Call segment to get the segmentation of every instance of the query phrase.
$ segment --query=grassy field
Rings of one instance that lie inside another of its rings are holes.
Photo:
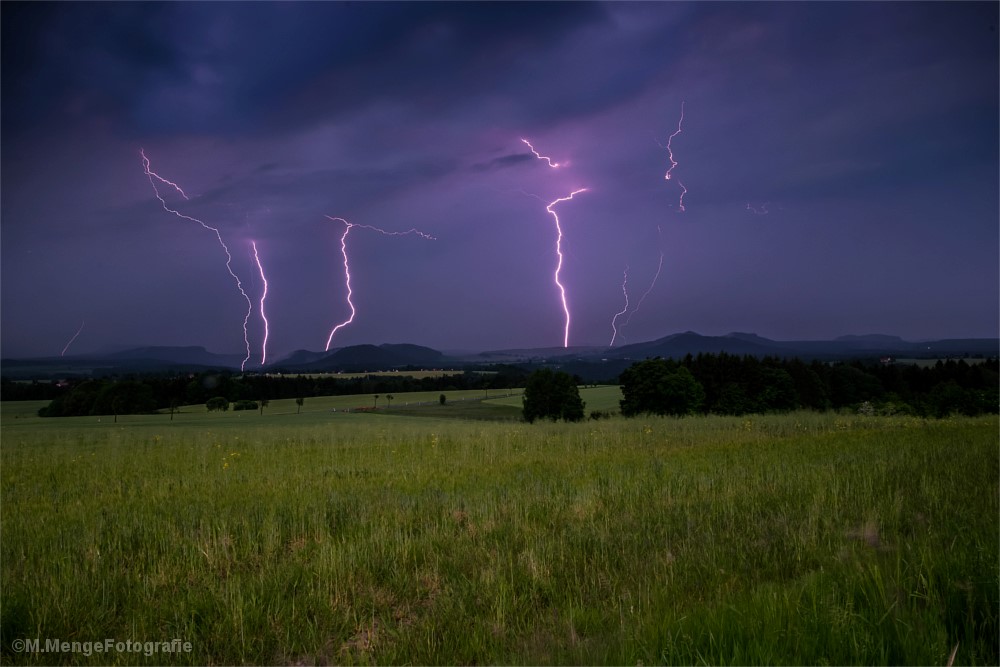
[[[40,420],[24,405],[0,404],[0,565],[0,647],[4,664],[473,663],[554,664],[945,664],[956,645],[955,664],[998,664],[1000,467],[997,417],[933,421],[804,413],[754,418],[610,419],[573,424],[489,422],[409,415],[404,406],[365,415],[330,411],[368,398],[308,399],[301,413],[277,400],[263,412],[218,414],[191,407],[170,421],[167,415]],[[188,641],[190,653],[26,653],[15,650],[23,637],[75,641]],[[455,411],[514,409],[491,400],[455,406]]]
[[[617,414],[620,410],[619,402],[623,397],[619,386],[607,386],[583,387],[579,389],[580,396],[585,404],[585,414],[589,415],[591,411],[612,412]],[[520,391],[515,395],[490,400],[492,404],[516,407],[519,411],[522,406]]]

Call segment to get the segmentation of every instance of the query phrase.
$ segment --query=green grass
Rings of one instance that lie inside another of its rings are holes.
[[[4,664],[483,663],[540,664],[944,664],[957,643],[956,664],[997,664],[1000,464],[997,417],[932,421],[802,413],[775,417],[606,420],[576,424],[480,422],[412,416],[395,411],[366,414],[331,413],[320,399],[308,399],[301,416],[275,401],[262,416],[256,413],[157,415],[119,420],[13,418],[10,406],[0,405],[0,507],[2,511],[0,645]],[[191,641],[192,653],[146,656],[134,653],[16,653],[13,639]]]
[[[594,410],[605,412],[618,413],[620,409],[620,401],[622,397],[620,387],[616,385],[610,386],[581,387],[579,391],[581,399],[585,402],[585,413],[589,415]],[[489,399],[489,403],[497,405],[503,405],[511,407],[516,407],[519,411],[522,407],[521,389],[515,395],[493,399]]]
[[[33,401],[0,401],[0,422],[12,419],[37,418],[37,413],[40,408],[48,406],[51,401],[45,400],[37,400]]]

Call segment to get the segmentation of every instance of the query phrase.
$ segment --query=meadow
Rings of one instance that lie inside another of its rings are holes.
[[[467,664],[948,664],[997,664],[1000,604],[1000,458],[997,416],[938,420],[801,412],[776,416],[607,419],[572,424],[511,422],[518,398],[460,402],[450,391],[448,402],[417,415],[416,397],[397,396],[390,411],[349,414],[339,408],[371,404],[371,396],[307,399],[299,415],[293,401],[273,401],[263,412],[213,413],[194,405],[175,415],[42,419],[32,416],[41,404],[0,404],[0,508],[2,512],[0,638],[4,664]],[[187,641],[192,651],[173,653],[18,653],[15,641],[26,638],[78,641]],[[588,411],[616,399],[611,388],[582,391]]]

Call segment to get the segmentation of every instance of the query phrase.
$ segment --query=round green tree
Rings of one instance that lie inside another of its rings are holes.
[[[536,419],[546,419],[572,421],[581,421],[584,416],[584,403],[581,399],[577,385],[573,377],[566,373],[545,368],[534,372],[528,378],[523,397],[523,415],[525,420],[532,424]]]
[[[669,415],[681,416],[695,413],[703,404],[705,397],[704,389],[688,369],[672,361],[656,358],[634,364],[620,375],[620,381],[623,398],[620,403],[623,416],[634,416],[642,414]]]

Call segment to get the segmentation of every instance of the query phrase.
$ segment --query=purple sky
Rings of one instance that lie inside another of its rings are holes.
[[[636,342],[690,329],[710,336],[740,330],[778,339],[812,339],[879,332],[911,339],[997,336],[1000,295],[998,268],[998,3],[406,3],[1,3],[2,10],[2,355],[58,355],[82,325],[69,354],[121,345],[202,345],[215,352],[242,353],[246,303],[226,270],[225,255],[212,232],[163,211],[142,168],[141,148],[157,173],[184,188],[188,202],[160,185],[169,205],[218,229],[253,305],[248,327],[254,365],[261,357],[260,279],[248,245],[255,239],[268,280],[269,358],[301,348],[322,350],[332,327],[348,316],[340,243],[344,228],[326,215],[397,232],[417,227],[437,240],[352,229],[348,238],[356,319],[337,333],[332,346],[406,341],[448,350],[562,345],[564,320],[554,279],[556,230],[544,204],[583,186],[589,190],[560,205],[571,345],[608,345],[612,319],[623,307],[622,274],[628,265],[631,305],[648,289],[663,253],[660,278],[615,342]],[[685,122],[671,145],[677,165],[668,182],[666,140],[676,130],[683,102]],[[526,150],[522,136],[555,161],[569,163],[553,170]]]

